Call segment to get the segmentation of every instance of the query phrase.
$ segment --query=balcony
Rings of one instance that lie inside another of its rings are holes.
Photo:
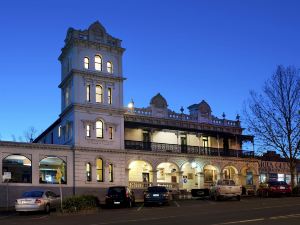
[[[192,146],[186,145],[168,144],[164,143],[146,142],[137,141],[125,140],[125,149],[132,150],[139,150],[156,152],[175,153],[194,154],[210,156],[234,157],[245,158],[254,158],[254,151],[250,151],[240,150],[216,148],[206,147]]]

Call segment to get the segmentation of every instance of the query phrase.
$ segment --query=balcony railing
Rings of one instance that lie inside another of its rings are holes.
[[[209,147],[193,146],[186,145],[168,144],[164,143],[146,142],[137,141],[125,140],[125,149],[132,150],[140,150],[158,152],[182,153],[189,154],[194,154],[212,156],[234,157],[247,158],[253,158],[254,156],[254,151],[236,150],[232,149],[214,148]]]

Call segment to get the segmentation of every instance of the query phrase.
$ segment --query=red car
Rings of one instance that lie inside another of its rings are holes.
[[[266,197],[278,195],[283,195],[290,196],[292,192],[291,187],[290,185],[283,181],[270,181],[264,184],[261,184],[257,191],[258,196],[262,197]]]

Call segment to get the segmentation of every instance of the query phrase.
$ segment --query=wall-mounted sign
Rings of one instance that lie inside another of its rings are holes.
[[[288,174],[290,173],[289,164],[287,162],[283,162],[267,161],[261,161],[259,165],[260,165],[260,169],[259,167],[261,173],[277,173]]]
[[[4,172],[3,175],[3,180],[10,180],[11,178],[11,172]]]

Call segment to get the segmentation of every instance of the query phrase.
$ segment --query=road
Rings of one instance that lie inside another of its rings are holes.
[[[4,215],[0,216],[0,224],[3,225],[77,225],[130,225],[138,224],[147,225],[153,224],[165,225],[169,224],[176,225],[181,225],[185,224],[194,225],[230,225],[234,224],[259,225],[263,224],[280,225],[300,225],[300,198],[289,198],[270,198],[266,199],[254,198],[243,199],[239,202],[234,200],[216,202],[208,200],[193,200],[175,201],[171,202],[170,206],[152,207],[144,207],[143,204],[139,204],[135,207],[130,209],[101,209],[97,212],[82,214],[63,214],[53,213],[49,215],[40,214],[18,215]]]

